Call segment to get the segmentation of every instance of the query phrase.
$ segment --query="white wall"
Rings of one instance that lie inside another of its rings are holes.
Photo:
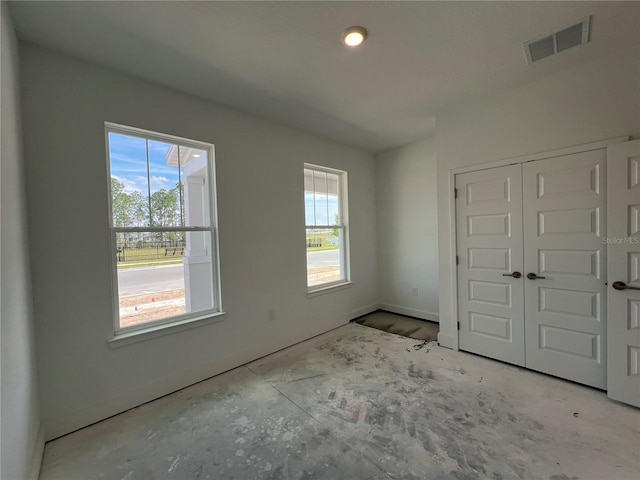
[[[1,137],[0,166],[1,214],[0,234],[1,254],[0,264],[1,380],[1,432],[0,477],[5,480],[37,479],[44,444],[39,416],[29,258],[27,248],[26,198],[24,184],[20,101],[18,45],[5,1],[0,6],[1,27],[0,80],[1,101],[0,122]]]
[[[630,50],[580,66],[486,99],[482,102],[441,116],[437,118],[436,141],[438,162],[438,207],[440,272],[440,343],[457,349],[457,335],[453,315],[455,303],[452,293],[452,248],[450,244],[450,212],[453,193],[449,186],[450,170],[465,166],[485,164],[494,161],[627,135],[640,136],[640,46]]]
[[[39,48],[24,46],[22,52],[23,107],[34,296],[42,413],[48,440],[65,433],[338,326],[377,307],[377,279],[375,193],[375,164],[370,154],[239,113],[193,97]],[[216,150],[223,310],[228,312],[224,321],[117,348],[110,348],[106,341],[112,337],[111,265],[108,223],[104,120],[212,143]],[[307,299],[303,190],[303,162],[347,170],[349,177],[352,287]],[[267,322],[267,310],[274,308],[277,319]]]
[[[376,182],[378,223],[378,266],[381,309],[438,322],[438,237],[435,139],[430,138],[376,156]],[[413,294],[415,287],[419,291],[417,296]]]

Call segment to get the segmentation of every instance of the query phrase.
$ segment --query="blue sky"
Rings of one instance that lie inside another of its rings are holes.
[[[151,193],[163,189],[168,190],[176,186],[179,180],[178,168],[166,165],[166,156],[172,144],[149,140],[149,172],[147,172],[147,156],[145,139],[116,133],[110,131],[109,138],[111,169],[111,175],[124,184],[126,193],[131,193],[138,190],[147,196],[149,182],[151,187]]]
[[[338,203],[338,197],[334,195],[319,194],[315,194],[311,192],[305,192],[305,209],[306,225],[331,225],[335,224],[335,215],[339,212]]]

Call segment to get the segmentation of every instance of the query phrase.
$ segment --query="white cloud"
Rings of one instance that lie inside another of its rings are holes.
[[[115,175],[111,176],[116,179],[124,185],[124,192],[128,194],[132,193],[136,191],[143,192],[147,192],[146,183],[146,177],[138,176],[134,179],[122,177]]]
[[[170,181],[167,177],[161,176],[150,176],[150,183],[152,191],[158,190],[162,189],[173,188],[173,185],[170,185]]]

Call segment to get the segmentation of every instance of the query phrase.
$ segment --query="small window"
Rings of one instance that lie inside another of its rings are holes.
[[[304,172],[304,191],[306,234],[307,280],[308,291],[312,292],[330,287],[341,285],[349,282],[347,199],[347,172],[311,165],[305,165]]]
[[[106,123],[106,135],[109,175],[112,254],[116,311],[115,334],[162,324],[167,324],[221,312],[217,243],[213,145]]]

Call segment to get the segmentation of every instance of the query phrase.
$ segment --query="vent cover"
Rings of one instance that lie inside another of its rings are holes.
[[[523,45],[527,64],[529,64],[581,44],[587,43],[589,39],[590,16],[585,18],[580,22],[565,28],[549,35],[526,42]]]

